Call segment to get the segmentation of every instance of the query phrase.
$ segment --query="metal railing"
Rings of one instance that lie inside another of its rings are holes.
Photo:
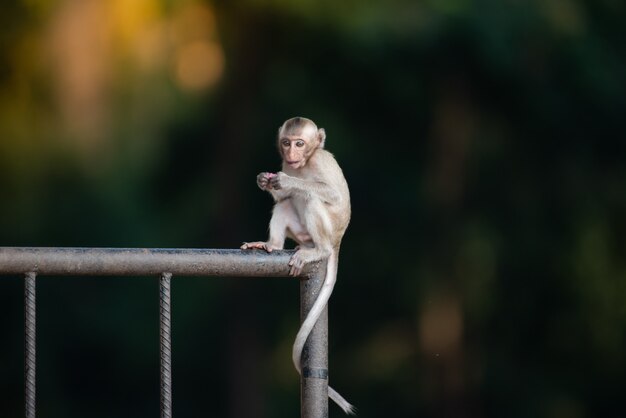
[[[255,250],[192,249],[53,248],[30,248],[0,247],[0,275],[24,275],[25,337],[25,418],[36,418],[36,277],[49,275],[96,276],[160,276],[160,318],[161,418],[172,418],[171,337],[171,277],[176,276],[267,277],[288,277],[289,269],[288,262],[294,251],[275,251],[270,254]],[[328,317],[325,309],[306,342],[302,356],[301,397],[301,418],[320,418],[328,416]],[[300,313],[302,321],[312,306],[323,283],[325,272],[325,263],[316,263],[306,267],[300,279]]]

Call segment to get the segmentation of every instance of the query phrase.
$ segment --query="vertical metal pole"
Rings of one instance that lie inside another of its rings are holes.
[[[301,379],[301,418],[328,418],[328,309],[325,308],[311,332],[304,346],[301,361],[302,374]],[[316,300],[324,281],[326,269],[324,264],[308,279],[300,280],[301,321],[303,321]]]
[[[36,414],[36,273],[30,272],[25,275],[25,301],[24,305],[25,309],[25,367],[24,371],[25,397],[25,418],[35,418]]]
[[[171,295],[170,291],[171,273],[162,273],[160,280],[160,355],[161,377],[161,418],[172,418],[172,388],[171,365]]]

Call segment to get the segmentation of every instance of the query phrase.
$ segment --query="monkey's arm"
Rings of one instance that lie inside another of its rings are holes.
[[[278,190],[273,188],[268,188],[267,191],[271,194],[277,204],[289,198],[291,194],[287,191],[288,190],[282,189]]]
[[[279,192],[284,190],[287,194],[314,195],[324,202],[333,204],[338,203],[341,198],[341,194],[328,184],[320,181],[302,179],[297,177],[293,177],[288,175],[283,172],[278,172],[277,175],[269,180],[271,186],[274,191]]]

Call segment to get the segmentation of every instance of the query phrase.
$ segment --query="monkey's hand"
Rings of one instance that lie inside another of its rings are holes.
[[[275,190],[279,190],[284,188],[288,188],[290,187],[290,183],[289,183],[292,178],[283,172],[281,171],[270,177],[269,182],[271,187]]]
[[[244,250],[249,249],[262,249],[270,253],[274,250],[283,249],[278,247],[273,246],[266,242],[244,242],[240,249]]]
[[[257,175],[257,183],[258,187],[262,190],[270,190],[272,187],[269,181],[277,175],[274,173],[266,172],[262,172]]]
[[[268,190],[269,188],[269,183],[271,176],[272,173],[264,172],[257,174],[257,183],[258,187],[262,190]]]

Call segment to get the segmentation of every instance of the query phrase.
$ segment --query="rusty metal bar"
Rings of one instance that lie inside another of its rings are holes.
[[[172,385],[171,362],[171,293],[170,288],[172,273],[162,273],[160,281],[160,332],[161,386],[161,418],[172,418]]]
[[[36,414],[36,274],[32,272],[25,273],[24,290],[24,301],[25,323],[25,347],[24,370],[25,406],[25,418],[35,418]]]
[[[301,358],[301,418],[328,418],[328,308],[326,307],[321,314],[305,343]],[[300,309],[301,323],[305,319],[316,300],[324,281],[326,269],[322,267],[315,271],[307,280],[303,279],[300,283]]]
[[[217,249],[146,249],[112,248],[40,248],[0,247],[0,274],[23,274],[34,271],[38,275],[125,276],[155,276],[168,272],[176,276],[269,277],[287,277],[289,272],[288,262],[293,252],[287,250],[275,251],[269,254],[259,250]],[[308,275],[310,269],[302,274]]]

